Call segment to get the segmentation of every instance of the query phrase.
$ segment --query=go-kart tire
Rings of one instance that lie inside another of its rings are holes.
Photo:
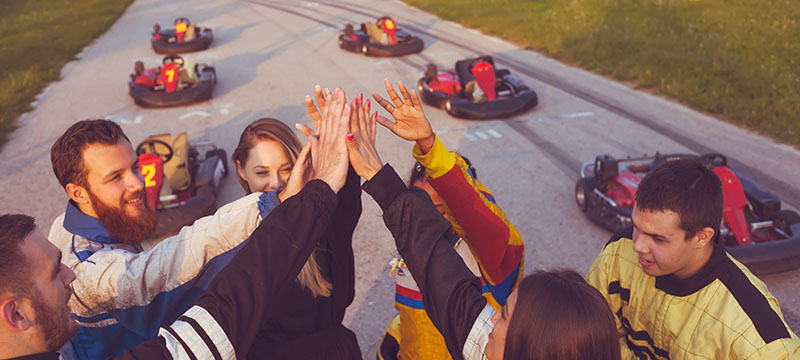
[[[200,51],[207,49],[213,40],[213,31],[209,28],[198,28],[199,35],[191,41],[178,43],[176,42],[171,43],[160,39],[156,40],[151,38],[151,45],[156,53],[161,54],[179,54]],[[174,30],[166,30],[160,32],[161,38],[168,38],[174,35]]]
[[[215,150],[210,150],[206,152],[205,157],[207,159],[213,156],[218,156],[221,160],[223,164],[223,177],[227,177],[229,172],[226,152],[225,151],[224,149],[213,149]]]
[[[164,107],[177,106],[204,101],[211,98],[216,80],[216,73],[214,68],[210,66],[205,66],[199,76],[198,83],[191,87],[186,89],[169,93],[162,91],[155,91],[144,87],[134,83],[133,78],[129,79],[129,93],[137,105],[144,107]]]
[[[363,40],[359,38],[360,39],[353,40],[341,33],[338,40],[339,47],[344,50],[351,52],[358,53],[362,53],[362,48]]]
[[[595,182],[594,177],[588,177],[579,179],[576,183],[575,190],[575,195],[576,203],[578,207],[582,212],[586,212],[588,208],[589,196],[594,190],[596,186]]]
[[[422,51],[424,47],[424,43],[420,37],[412,37],[411,40],[392,45],[385,45],[378,43],[369,43],[365,42],[366,50],[362,49],[365,55],[377,57],[392,57],[406,55],[416,53]]]

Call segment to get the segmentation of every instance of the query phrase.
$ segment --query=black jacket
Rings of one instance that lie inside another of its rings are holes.
[[[391,166],[386,165],[369,181],[364,184],[363,189],[372,196],[384,212],[383,216],[385,224],[394,237],[398,251],[406,263],[419,287],[424,305],[428,315],[434,325],[443,336],[449,352],[454,359],[461,359],[463,349],[470,331],[487,303],[482,294],[481,282],[470,271],[448,241],[448,235],[451,225],[437,210],[426,192],[417,188],[408,189]]]

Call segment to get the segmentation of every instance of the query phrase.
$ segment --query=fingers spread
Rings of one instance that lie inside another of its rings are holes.
[[[413,100],[414,108],[420,111],[422,111],[422,109],[420,99],[418,94],[415,89],[410,92]]]
[[[391,114],[395,109],[395,107],[386,100],[376,93],[372,92],[373,97],[378,103],[380,105],[387,111]]]
[[[398,87],[401,93],[406,104],[412,105],[413,107],[413,103],[411,98],[403,82],[402,81],[398,81]]]
[[[375,118],[376,116],[376,121],[388,129],[393,132],[395,132],[395,123],[387,118],[382,116],[378,116],[376,111]]]
[[[386,80],[385,78],[385,83],[387,91],[388,94],[395,106],[399,108],[403,106],[403,102],[394,90],[388,78]]]

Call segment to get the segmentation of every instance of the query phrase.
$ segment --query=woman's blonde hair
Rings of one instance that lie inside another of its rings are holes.
[[[250,150],[258,143],[264,141],[274,141],[278,142],[293,165],[296,161],[302,145],[299,139],[287,125],[277,119],[269,118],[261,118],[248,125],[240,136],[239,142],[232,155],[232,160],[237,167],[246,165]],[[299,274],[297,278],[301,285],[311,291],[314,296],[330,296],[332,289],[332,284],[323,277],[314,253],[312,253]],[[237,179],[247,194],[253,192],[246,180],[239,175],[237,170]]]

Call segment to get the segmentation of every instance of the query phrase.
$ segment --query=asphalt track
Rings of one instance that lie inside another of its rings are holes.
[[[585,219],[573,202],[573,188],[581,164],[602,153],[620,157],[669,152],[694,153],[720,152],[728,156],[733,166],[743,170],[783,199],[785,207],[800,208],[800,152],[664,99],[563,64],[489,36],[437,18],[396,1],[311,2],[305,1],[214,0],[205,2],[137,0],[116,24],[62,71],[63,80],[50,86],[41,96],[34,111],[22,117],[20,126],[0,156],[1,213],[22,212],[36,216],[45,235],[53,218],[64,210],[67,198],[52,174],[49,156],[50,144],[73,122],[87,118],[109,118],[121,124],[134,144],[154,133],[187,131],[191,139],[211,140],[230,154],[243,127],[259,117],[275,117],[289,124],[311,122],[302,103],[305,95],[312,94],[314,84],[343,87],[350,97],[372,91],[384,94],[383,79],[401,80],[413,87],[427,62],[450,68],[459,59],[480,54],[491,54],[500,68],[509,68],[539,94],[539,107],[510,119],[475,122],[451,118],[442,110],[426,107],[425,112],[447,147],[471,158],[481,179],[494,193],[496,198],[526,240],[525,272],[566,266],[584,273],[610,234]],[[148,38],[153,22],[166,26],[177,16],[185,16],[201,25],[213,27],[215,39],[209,50],[189,56],[215,66],[220,80],[210,101],[192,106],[153,110],[137,108],[128,96],[126,81],[135,60],[142,59],[148,67],[160,64],[160,57],[153,53]],[[364,211],[355,235],[357,291],[345,322],[356,332],[365,355],[374,347],[393,311],[393,282],[387,272],[393,241],[383,225],[377,205],[365,194]],[[392,15],[401,27],[426,40],[423,53],[400,58],[377,59],[338,50],[337,37],[344,24],[372,21],[383,15]],[[761,277],[779,300],[789,325],[800,330],[800,270]],[[413,161],[410,156],[411,145],[380,129],[377,142],[384,161],[391,163],[402,174],[409,173]],[[244,194],[234,179],[229,177],[223,184],[218,202],[219,206]]]

